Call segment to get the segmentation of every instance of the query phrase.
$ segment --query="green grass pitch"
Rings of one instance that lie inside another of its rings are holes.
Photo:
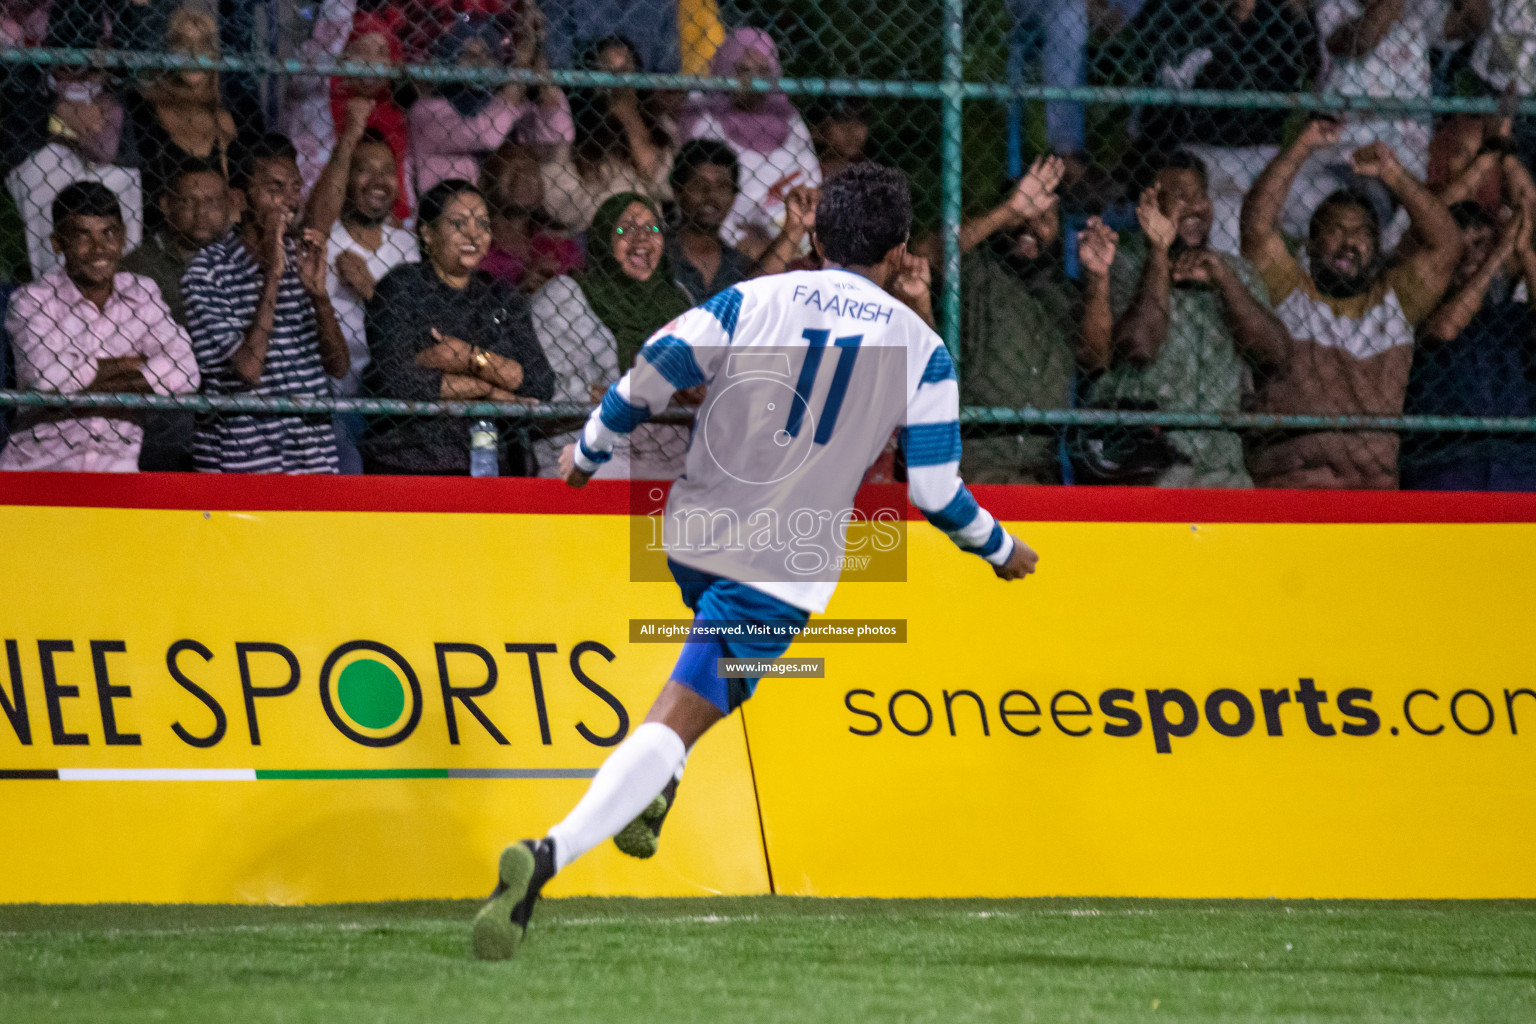
[[[324,1022],[722,1022],[1007,1021],[1536,1021],[1536,902],[1426,902],[1071,900],[828,900],[758,897],[676,900],[572,899],[543,902],[516,961],[478,964],[469,955],[469,921],[477,904],[462,901],[298,907],[0,906],[0,1022],[42,1022]]]

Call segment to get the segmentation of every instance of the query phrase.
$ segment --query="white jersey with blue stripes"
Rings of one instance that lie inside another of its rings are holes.
[[[905,453],[911,502],[961,547],[1001,566],[1011,554],[1012,541],[972,496],[957,474],[961,451],[958,386],[952,361],[940,338],[912,310],[861,275],[839,269],[789,273],[758,278],[725,290],[661,329],[642,348],[633,368],[609,390],[583,431],[576,453],[576,465],[590,473],[611,456],[614,441],[665,408],[674,392],[705,385],[707,396],[696,419],[684,471],[667,498],[664,538],[668,557],[690,567],[743,583],[808,612],[823,612],[839,580],[857,486],[896,430]]]

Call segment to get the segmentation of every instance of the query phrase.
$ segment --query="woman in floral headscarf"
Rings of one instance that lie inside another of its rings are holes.
[[[788,97],[782,92],[759,92],[743,89],[734,93],[697,93],[691,98],[682,121],[686,138],[713,138],[727,143],[737,155],[740,165],[740,193],[722,229],[724,240],[755,259],[760,257],[781,229],[786,217],[786,198],[791,188],[820,186],[820,165],[807,127]],[[711,60],[710,74],[722,77],[777,79],[782,73],[777,47],[770,35],[761,29],[743,28],[733,31]]]

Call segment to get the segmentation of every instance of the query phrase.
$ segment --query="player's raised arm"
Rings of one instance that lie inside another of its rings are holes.
[[[907,410],[907,424],[901,429],[900,440],[906,456],[910,500],[932,524],[947,533],[961,549],[979,555],[992,565],[995,573],[1002,579],[1020,579],[1034,572],[1038,556],[1028,545],[1006,533],[991,514],[980,507],[958,474],[961,452],[958,387],[953,363],[946,348],[935,337],[933,349]]]
[[[744,296],[735,287],[726,289],[659,330],[639,349],[634,366],[606,391],[598,408],[592,413],[576,444],[565,447],[560,456],[560,476],[571,486],[582,487],[601,464],[610,460],[615,440],[648,421],[656,410],[664,409],[674,393],[705,384],[713,371],[713,362],[733,337]]]

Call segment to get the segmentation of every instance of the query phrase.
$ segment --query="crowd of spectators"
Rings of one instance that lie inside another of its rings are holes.
[[[346,59],[380,66],[380,77],[276,76],[12,64],[0,84],[0,266],[7,386],[44,391],[596,403],[656,329],[725,288],[752,277],[817,266],[812,241],[819,184],[871,154],[871,111],[853,98],[809,105],[744,84],[785,74],[776,35],[698,0],[320,0],[293,52],[303,61]],[[1366,101],[1339,117],[1187,104],[1144,105],[1114,124],[1070,101],[1046,104],[1040,158],[962,225],[960,387],[967,406],[1148,412],[1530,417],[1536,388],[1534,127],[1521,117],[1426,116],[1368,102],[1464,92],[1520,98],[1536,88],[1536,21],[1514,0],[1012,0],[1016,59],[1036,61],[1047,85],[1085,85],[1111,53],[1123,81],[1176,90],[1328,92]],[[1536,437],[1423,436],[1361,430],[1255,431],[1091,426],[1051,433],[994,429],[966,439],[962,473],[979,483],[1127,483],[1174,487],[1536,489]],[[17,411],[0,437],[0,469],[465,474],[471,471],[469,421],[450,417],[100,411]],[[0,46],[142,49],[216,59],[251,29],[198,0],[0,0]],[[737,92],[560,87],[383,72],[400,64],[702,74],[743,80]],[[680,471],[690,428],[647,423],[603,470],[609,476],[671,477]],[[546,421],[535,432],[502,431],[500,472],[551,475],[577,421]],[[931,318],[926,269],[901,297]],[[914,156],[938,140],[903,140]]]

